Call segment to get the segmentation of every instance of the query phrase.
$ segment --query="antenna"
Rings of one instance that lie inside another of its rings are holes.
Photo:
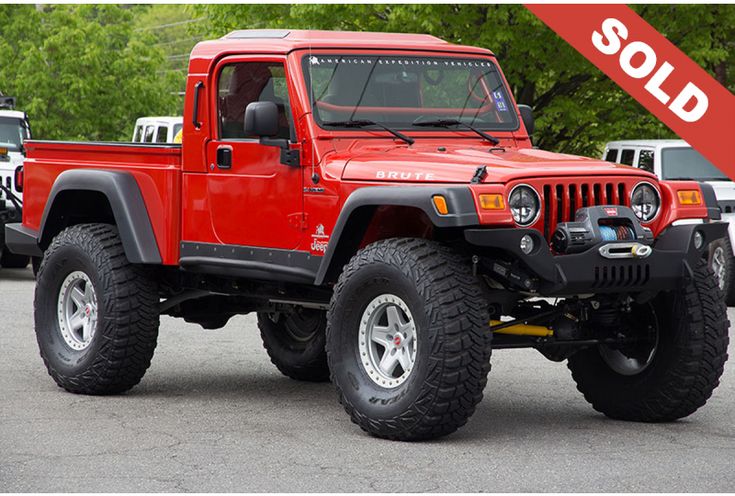
[[[313,107],[315,103],[313,96],[314,92],[313,90],[314,86],[312,69],[312,38],[313,32],[311,26],[309,28],[309,39],[308,58],[309,62],[308,64],[309,86],[309,98],[312,114],[313,117]],[[320,179],[318,174],[316,172],[316,149],[315,139],[312,135],[311,140],[311,179],[313,184],[318,184]]]

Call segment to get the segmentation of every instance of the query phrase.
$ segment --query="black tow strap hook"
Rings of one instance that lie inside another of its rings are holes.
[[[476,170],[471,180],[472,185],[473,184],[477,184],[481,182],[488,175],[486,166],[481,166],[476,169]]]

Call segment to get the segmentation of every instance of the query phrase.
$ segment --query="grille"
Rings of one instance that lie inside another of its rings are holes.
[[[604,183],[547,184],[542,187],[543,219],[544,236],[549,240],[558,223],[574,221],[574,214],[579,208],[591,206],[606,205],[628,205],[628,193],[626,184],[622,182],[608,182]]]
[[[648,264],[640,265],[627,264],[629,265],[603,266],[594,266],[594,278],[593,287],[600,288],[641,286],[646,284],[649,280],[650,276],[650,267]]]
[[[722,213],[731,213],[735,212],[735,200],[720,200],[722,201],[718,201],[718,205]]]

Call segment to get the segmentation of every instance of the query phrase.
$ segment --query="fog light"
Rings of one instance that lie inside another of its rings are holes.
[[[534,244],[533,237],[529,235],[524,235],[520,240],[520,248],[523,253],[527,255],[531,253],[534,248]]]
[[[694,238],[694,245],[697,250],[699,250],[703,247],[704,243],[704,238],[703,234],[699,231],[695,231]]]

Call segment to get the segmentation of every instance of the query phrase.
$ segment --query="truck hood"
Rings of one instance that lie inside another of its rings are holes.
[[[656,180],[654,175],[628,166],[614,164],[597,159],[554,153],[537,149],[510,149],[489,151],[489,147],[447,147],[443,152],[436,146],[423,146],[415,145],[411,147],[402,146],[355,150],[339,152],[328,157],[327,168],[332,175],[350,181],[458,183],[469,183],[479,167],[486,166],[487,174],[483,183],[505,183],[509,181],[531,177],[558,176],[585,176],[638,175]]]

